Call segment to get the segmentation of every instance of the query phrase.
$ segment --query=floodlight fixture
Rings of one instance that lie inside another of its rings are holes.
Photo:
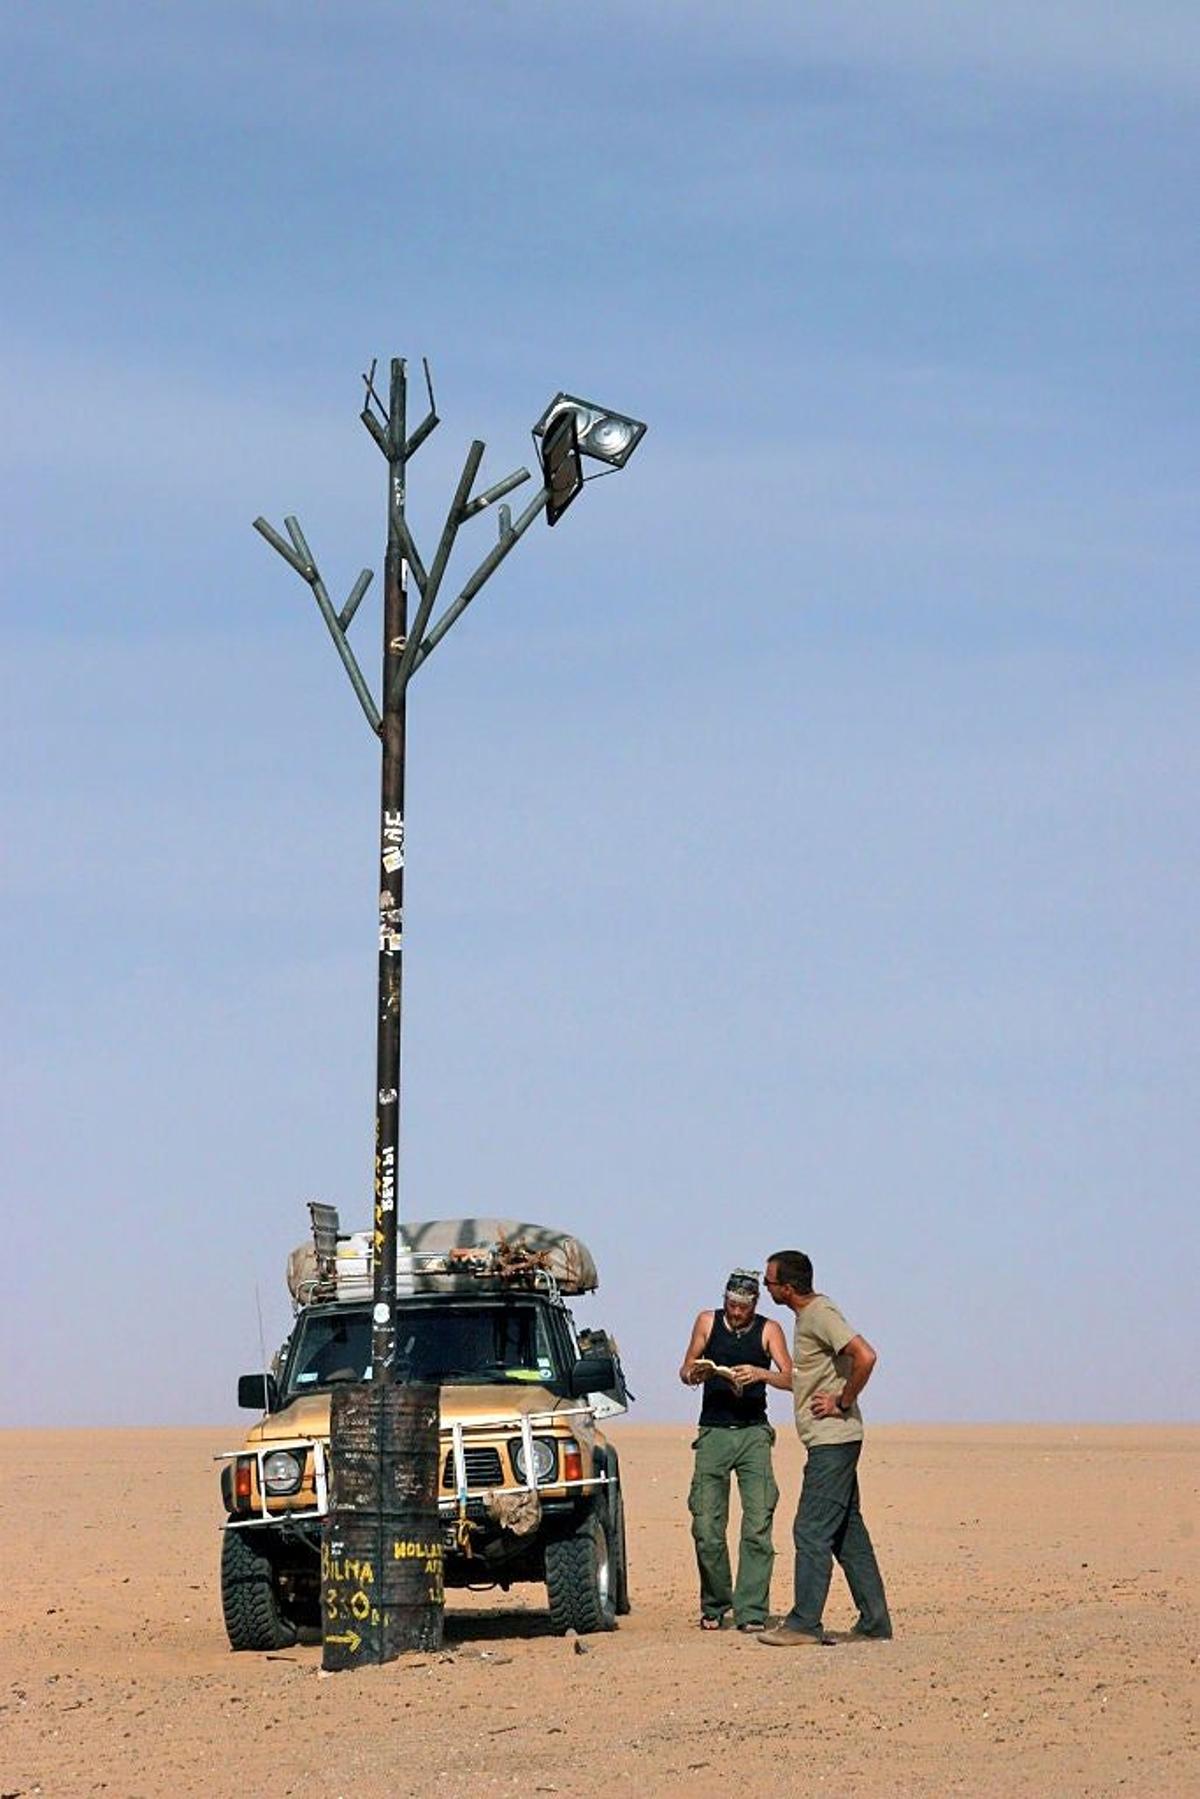
[[[579,453],[606,463],[613,468],[623,467],[646,432],[646,424],[575,396],[559,392],[533,428],[534,439],[543,437],[553,421],[564,414],[573,415],[578,439]]]

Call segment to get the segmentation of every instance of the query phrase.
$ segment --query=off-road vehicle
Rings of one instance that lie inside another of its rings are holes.
[[[593,1258],[578,1238],[545,1227],[495,1219],[464,1219],[404,1225],[398,1254],[397,1357],[400,1376],[441,1386],[441,1481],[439,1499],[447,1587],[545,1582],[553,1630],[610,1631],[629,1605],[624,1519],[617,1454],[597,1423],[625,1410],[629,1399],[615,1346],[604,1331],[579,1331],[564,1300],[598,1285]],[[320,1547],[330,1488],[330,1393],[336,1383],[370,1378],[372,1291],[370,1233],[341,1234],[335,1209],[313,1204],[313,1238],[289,1257],[288,1276],[295,1312],[293,1328],[269,1370],[239,1378],[238,1404],[265,1412],[240,1449],[220,1457],[224,1509],[221,1579],[225,1625],[233,1649],[278,1650],[320,1624]]]

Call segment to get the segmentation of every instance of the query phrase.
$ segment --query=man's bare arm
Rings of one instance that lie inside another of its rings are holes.
[[[711,1310],[702,1312],[697,1316],[679,1373],[679,1378],[684,1384],[693,1385],[699,1384],[704,1376],[694,1368],[694,1364],[707,1343],[712,1331],[715,1313]]]
[[[844,1347],[840,1353],[849,1359],[851,1366],[840,1395],[819,1392],[814,1395],[811,1404],[812,1415],[817,1418],[836,1417],[849,1410],[866,1384],[877,1362],[877,1353],[864,1337],[856,1334]]]
[[[763,1383],[785,1391],[791,1391],[793,1367],[782,1329],[777,1321],[771,1320],[765,1324],[763,1334],[763,1345],[772,1358],[773,1367],[767,1371],[749,1364],[740,1364],[733,1371],[739,1388],[757,1383]]]

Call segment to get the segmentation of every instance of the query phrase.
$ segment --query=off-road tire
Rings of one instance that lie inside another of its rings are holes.
[[[618,1616],[629,1615],[631,1608],[623,1499],[619,1486],[615,1490],[610,1521],[610,1552],[613,1565],[613,1586],[615,1611]]]
[[[236,1651],[274,1651],[291,1646],[297,1639],[296,1626],[282,1613],[277,1592],[274,1569],[268,1556],[256,1546],[249,1532],[227,1528],[223,1534],[221,1568],[221,1593],[225,1626],[231,1647]]]
[[[582,1636],[616,1628],[616,1606],[607,1533],[595,1516],[588,1518],[573,1535],[549,1542],[545,1549],[546,1580],[552,1629],[559,1635],[571,1630]]]
[[[619,1461],[616,1450],[610,1446],[604,1450],[601,1462],[601,1470],[607,1477],[608,1483],[605,1488],[605,1520],[611,1564],[611,1583],[617,1616],[627,1616],[631,1610],[624,1510],[620,1481]]]

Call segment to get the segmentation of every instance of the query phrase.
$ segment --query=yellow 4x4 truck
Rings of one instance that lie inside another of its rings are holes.
[[[566,1300],[598,1286],[594,1259],[577,1237],[542,1226],[500,1219],[460,1219],[409,1224],[400,1229],[396,1339],[399,1375],[441,1386],[440,1515],[447,1587],[545,1582],[552,1628],[582,1634],[612,1629],[630,1606],[618,1454],[599,1426],[628,1407],[629,1398],[615,1345],[604,1331],[578,1331]],[[335,1209],[313,1204],[313,1238],[288,1258],[295,1324],[268,1372],[239,1378],[238,1404],[264,1413],[240,1449],[222,1455],[221,1490],[226,1517],[222,1536],[221,1587],[226,1632],[234,1650],[275,1650],[293,1643],[302,1629],[320,1629],[320,1541],[330,1493],[330,1394],[336,1383],[370,1378],[372,1291],[370,1233],[342,1234]]]

